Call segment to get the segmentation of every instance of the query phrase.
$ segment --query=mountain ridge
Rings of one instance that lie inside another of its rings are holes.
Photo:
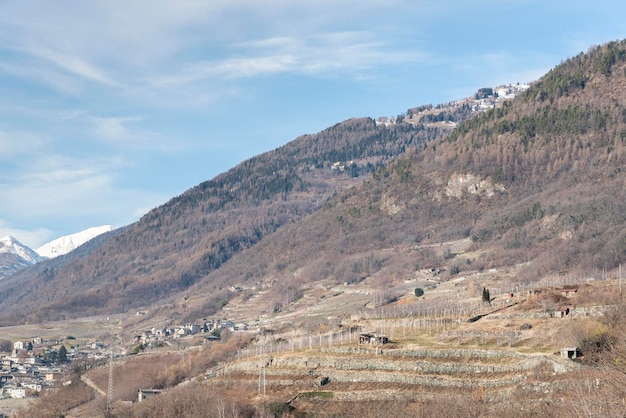
[[[114,230],[109,224],[104,226],[93,227],[76,233],[61,237],[47,243],[35,250],[23,244],[13,237],[9,236],[0,239],[0,280],[8,277],[24,269],[35,265],[45,260],[65,255],[98,236]]]
[[[102,226],[92,227],[75,233],[60,237],[41,246],[35,250],[41,257],[52,258],[66,254],[83,244],[101,234],[112,231],[114,228],[110,225],[104,225]]]
[[[0,281],[23,269],[33,265],[45,259],[42,257],[33,250],[21,243],[16,238],[9,236],[0,238]]]
[[[573,101],[584,83],[591,93],[607,84],[621,82],[618,74],[623,66],[622,52],[617,52],[611,66],[616,68],[611,79],[594,68],[588,68],[585,83],[576,82],[576,59],[583,66],[624,48],[622,44],[598,48],[600,58],[584,55],[558,66],[520,96],[473,119],[469,106],[456,108],[457,130],[407,122],[383,127],[371,119],[350,119],[316,134],[303,136],[273,151],[257,156],[153,209],[138,222],[106,242],[89,257],[70,263],[47,277],[38,272],[28,278],[36,292],[27,297],[32,301],[45,297],[51,302],[38,306],[38,317],[125,311],[136,307],[172,302],[184,294],[205,294],[203,303],[178,314],[189,319],[213,314],[235,297],[228,289],[235,283],[245,283],[251,292],[262,287],[273,289],[261,308],[267,311],[284,309],[301,296],[303,285],[328,279],[333,283],[371,280],[375,291],[384,293],[385,283],[413,274],[418,266],[441,267],[451,275],[470,270],[498,267],[507,262],[538,260],[529,271],[539,274],[565,268],[587,268],[594,264],[576,265],[567,260],[576,260],[570,248],[564,264],[537,258],[567,248],[557,237],[578,232],[588,234],[589,222],[579,231],[559,227],[580,215],[572,204],[563,209],[564,202],[546,202],[551,191],[543,187],[551,174],[567,170],[562,154],[566,138],[577,124],[568,122],[582,115],[588,125],[576,149],[605,131],[601,123],[621,124],[615,118],[622,108],[621,97],[614,93],[614,109],[605,118],[603,106],[591,103],[586,108]],[[413,247],[470,238],[475,257],[456,258],[431,248],[415,251]],[[0,286],[0,300],[16,310],[12,301],[23,298],[20,290],[7,284]],[[547,156],[551,170],[540,169],[540,159],[523,152],[533,140]],[[555,177],[555,188],[569,191],[569,177]],[[564,105],[553,110],[540,103],[547,100]],[[541,243],[536,230],[546,231],[556,225]],[[586,147],[589,154],[597,152],[593,141]],[[343,171],[333,168],[339,161]],[[599,255],[591,248],[591,258]]]
[[[516,271],[514,281],[525,283],[565,272],[591,278],[599,271],[614,271],[626,257],[624,175],[626,128],[626,42],[608,44],[564,62],[537,82],[523,96],[468,121],[446,138],[431,142],[422,150],[410,150],[383,167],[367,182],[329,200],[324,207],[300,223],[288,225],[250,251],[233,259],[218,272],[213,272],[187,295],[207,293],[208,306],[220,305],[225,295],[217,295],[213,285],[226,277],[255,293],[262,289],[248,278],[259,278],[274,289],[255,310],[269,312],[287,308],[303,296],[310,283],[325,283],[326,287],[366,281],[373,300],[393,300],[398,296],[388,293],[393,284],[412,277],[425,266],[445,273],[441,277],[450,278],[516,265],[525,266]],[[466,239],[470,243],[462,250],[454,250],[451,243]],[[198,315],[207,310],[205,305],[191,315]],[[612,63],[609,71],[602,65],[608,60]],[[579,80],[579,74],[586,74],[584,83]]]
[[[244,161],[232,169],[194,187],[149,212],[138,221],[112,237],[83,262],[71,261],[57,269],[40,268],[20,273],[19,277],[11,277],[17,282],[31,282],[35,291],[26,296],[32,303],[39,298],[55,302],[37,305],[37,318],[52,317],[59,311],[74,311],[81,314],[124,310],[153,303],[185,290],[222,265],[235,254],[252,246],[284,224],[295,222],[318,209],[328,198],[362,181],[408,147],[422,147],[425,142],[445,135],[451,130],[451,126],[433,126],[429,123],[380,125],[370,118],[356,118],[339,123],[315,135],[304,135],[279,148]],[[436,110],[446,113],[448,120],[461,121],[476,114],[467,105]],[[23,292],[22,286],[6,283],[0,290],[0,303],[8,305]],[[72,277],[74,291],[58,284],[62,277]],[[101,261],[108,255],[113,256],[107,262]],[[163,284],[155,287],[155,281]]]

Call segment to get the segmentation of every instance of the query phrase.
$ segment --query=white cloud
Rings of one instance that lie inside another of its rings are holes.
[[[187,149],[192,145],[186,140],[179,137],[167,137],[163,134],[138,125],[143,123],[143,125],[150,125],[149,121],[144,121],[144,118],[139,116],[108,117],[98,116],[84,116],[90,127],[88,131],[90,137],[98,138],[110,146],[113,146],[117,152],[123,153],[135,150],[140,150],[147,152],[168,153]]]
[[[49,223],[51,228],[55,228],[56,223],[75,223],[82,219],[84,228],[100,224],[124,225],[136,220],[130,207],[141,207],[164,202],[167,197],[151,192],[126,188],[118,184],[117,171],[126,165],[126,161],[106,158],[76,159],[58,155],[41,157],[28,163],[29,167],[20,167],[15,173],[11,182],[0,182],[0,194],[3,204],[0,210],[0,219],[21,219],[20,223],[33,224],[40,222]],[[43,228],[37,232],[43,235]]]
[[[58,120],[62,122],[73,121],[86,114],[86,111],[82,110],[75,109],[71,110],[68,110],[60,111],[56,113]]]
[[[27,132],[19,131],[8,132],[0,131],[0,161],[5,160],[13,160],[17,157],[31,154],[34,150],[44,148],[44,141],[39,137],[33,134]]]
[[[377,40],[375,35],[367,32],[335,32],[314,35],[302,38],[290,37],[276,37],[235,44],[233,52],[234,57],[191,63],[177,73],[151,81],[157,87],[198,82],[204,80],[216,83],[220,80],[224,80],[290,73],[298,74],[319,75],[337,71],[351,73],[378,67],[424,59],[427,55],[412,51],[393,51],[382,40]]]
[[[0,193],[6,203],[2,210],[4,212],[15,212],[14,215],[31,218],[40,217],[47,217],[51,214],[55,214],[65,217],[72,217],[71,213],[79,212],[100,211],[105,197],[110,194],[113,187],[113,175],[102,167],[97,167],[98,161],[85,161],[81,167],[76,161],[65,166],[61,161],[56,161],[48,166],[42,165],[38,171],[21,174],[17,181],[9,186],[0,186]]]
[[[76,94],[86,88],[84,81],[114,87],[118,94],[150,100],[157,94],[151,88],[161,91],[168,85],[224,79],[235,79],[291,72],[313,75],[333,70],[354,71],[415,59],[415,54],[407,51],[394,51],[372,27],[371,32],[353,31],[335,31],[332,27],[346,23],[361,15],[371,15],[394,7],[394,2],[320,1],[301,1],[295,6],[291,1],[277,0],[260,3],[252,0],[227,1],[173,1],[137,0],[129,3],[119,0],[83,2],[67,0],[53,3],[25,1],[0,4],[0,16],[13,16],[0,20],[0,42],[6,50],[12,51],[19,64],[4,67],[4,71],[41,83],[45,83],[62,92]],[[172,97],[188,97],[171,91]],[[213,86],[207,88],[219,90],[220,86]],[[222,95],[218,91],[213,97]]]
[[[82,57],[69,55],[62,52],[56,51],[50,49],[34,48],[34,49],[23,51],[37,57],[47,60],[70,73],[86,79],[98,82],[107,85],[115,85],[116,83],[100,69],[87,62]]]
[[[59,72],[57,69],[43,66],[28,62],[22,62],[18,64],[5,63],[0,63],[0,71],[17,78],[40,84],[46,85],[59,92],[70,95],[77,95],[80,91],[80,83],[70,75]]]
[[[141,117],[90,117],[89,119],[96,129],[96,135],[109,139],[130,139],[134,136],[131,130],[127,125],[131,122],[141,121]]]

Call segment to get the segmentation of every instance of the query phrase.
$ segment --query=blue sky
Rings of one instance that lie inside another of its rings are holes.
[[[0,0],[0,236],[11,235],[33,248],[53,239],[94,226],[109,224],[119,227],[134,222],[148,210],[252,156],[275,148],[303,134],[314,133],[351,117],[395,116],[413,106],[442,103],[472,95],[478,88],[535,80],[564,60],[595,45],[626,37],[626,5],[621,1],[475,0],[471,1],[369,0],[169,0]]]

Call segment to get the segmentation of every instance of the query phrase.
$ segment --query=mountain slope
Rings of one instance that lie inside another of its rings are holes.
[[[36,252],[21,243],[13,237],[8,236],[0,239],[0,279],[3,279],[27,267],[35,264],[43,260],[43,257],[39,256]]]
[[[66,254],[99,235],[113,230],[114,228],[109,225],[103,225],[105,226],[94,227],[69,235],[61,237],[47,243],[36,249],[36,251],[41,257],[52,258]]]
[[[0,300],[7,316],[14,318],[16,313],[32,312],[33,319],[120,311],[147,305],[174,296],[218,269],[234,255],[253,246],[285,224],[296,222],[316,210],[331,196],[364,181],[377,169],[407,149],[422,148],[427,141],[434,140],[450,132],[450,126],[435,126],[425,123],[381,125],[370,119],[354,119],[343,122],[314,135],[305,135],[273,151],[257,156],[218,176],[193,188],[150,212],[139,221],[117,234],[88,256],[68,262],[58,269],[46,269],[46,265],[23,273],[13,281],[0,286]],[[461,122],[475,113],[466,107],[458,106],[446,110],[448,120]],[[21,283],[30,283],[27,292]]]
[[[239,283],[252,294],[264,291],[259,309],[279,311],[301,297],[305,289],[323,282],[330,285],[368,280],[372,291],[386,300],[385,289],[425,267],[447,270],[447,276],[522,263],[526,266],[515,273],[521,281],[564,270],[586,274],[598,268],[610,269],[625,258],[623,149],[626,100],[625,73],[626,44],[616,41],[562,63],[516,99],[467,122],[446,137],[447,132],[425,124],[378,125],[370,119],[347,120],[316,135],[304,136],[280,148],[249,160],[171,200],[115,236],[90,255],[70,263],[46,276],[41,273],[13,276],[29,284],[29,292],[11,283],[0,283],[0,301],[6,308],[5,318],[37,308],[37,318],[119,311],[193,295],[204,300],[185,313],[189,319],[210,315],[236,296],[227,289]],[[449,243],[465,239],[461,257]],[[23,320],[37,319],[21,314]]]
[[[443,269],[447,277],[518,265],[514,279],[524,282],[565,271],[587,277],[615,268],[626,259],[626,174],[623,169],[626,159],[626,42],[608,44],[568,60],[551,71],[519,98],[467,122],[445,139],[431,143],[423,150],[411,150],[378,171],[371,180],[332,199],[319,211],[296,224],[290,224],[212,273],[189,293],[214,295],[214,284],[230,281],[259,292],[258,280],[272,289],[265,294],[256,311],[271,312],[297,300],[316,283],[334,284],[366,281],[370,291],[383,297],[392,284],[414,277],[416,271],[425,267]],[[464,250],[459,254],[451,244],[464,239]]]

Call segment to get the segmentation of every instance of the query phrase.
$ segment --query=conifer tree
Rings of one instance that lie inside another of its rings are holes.
[[[490,292],[489,291],[485,286],[483,289],[482,297],[482,301],[485,303],[491,304]]]

